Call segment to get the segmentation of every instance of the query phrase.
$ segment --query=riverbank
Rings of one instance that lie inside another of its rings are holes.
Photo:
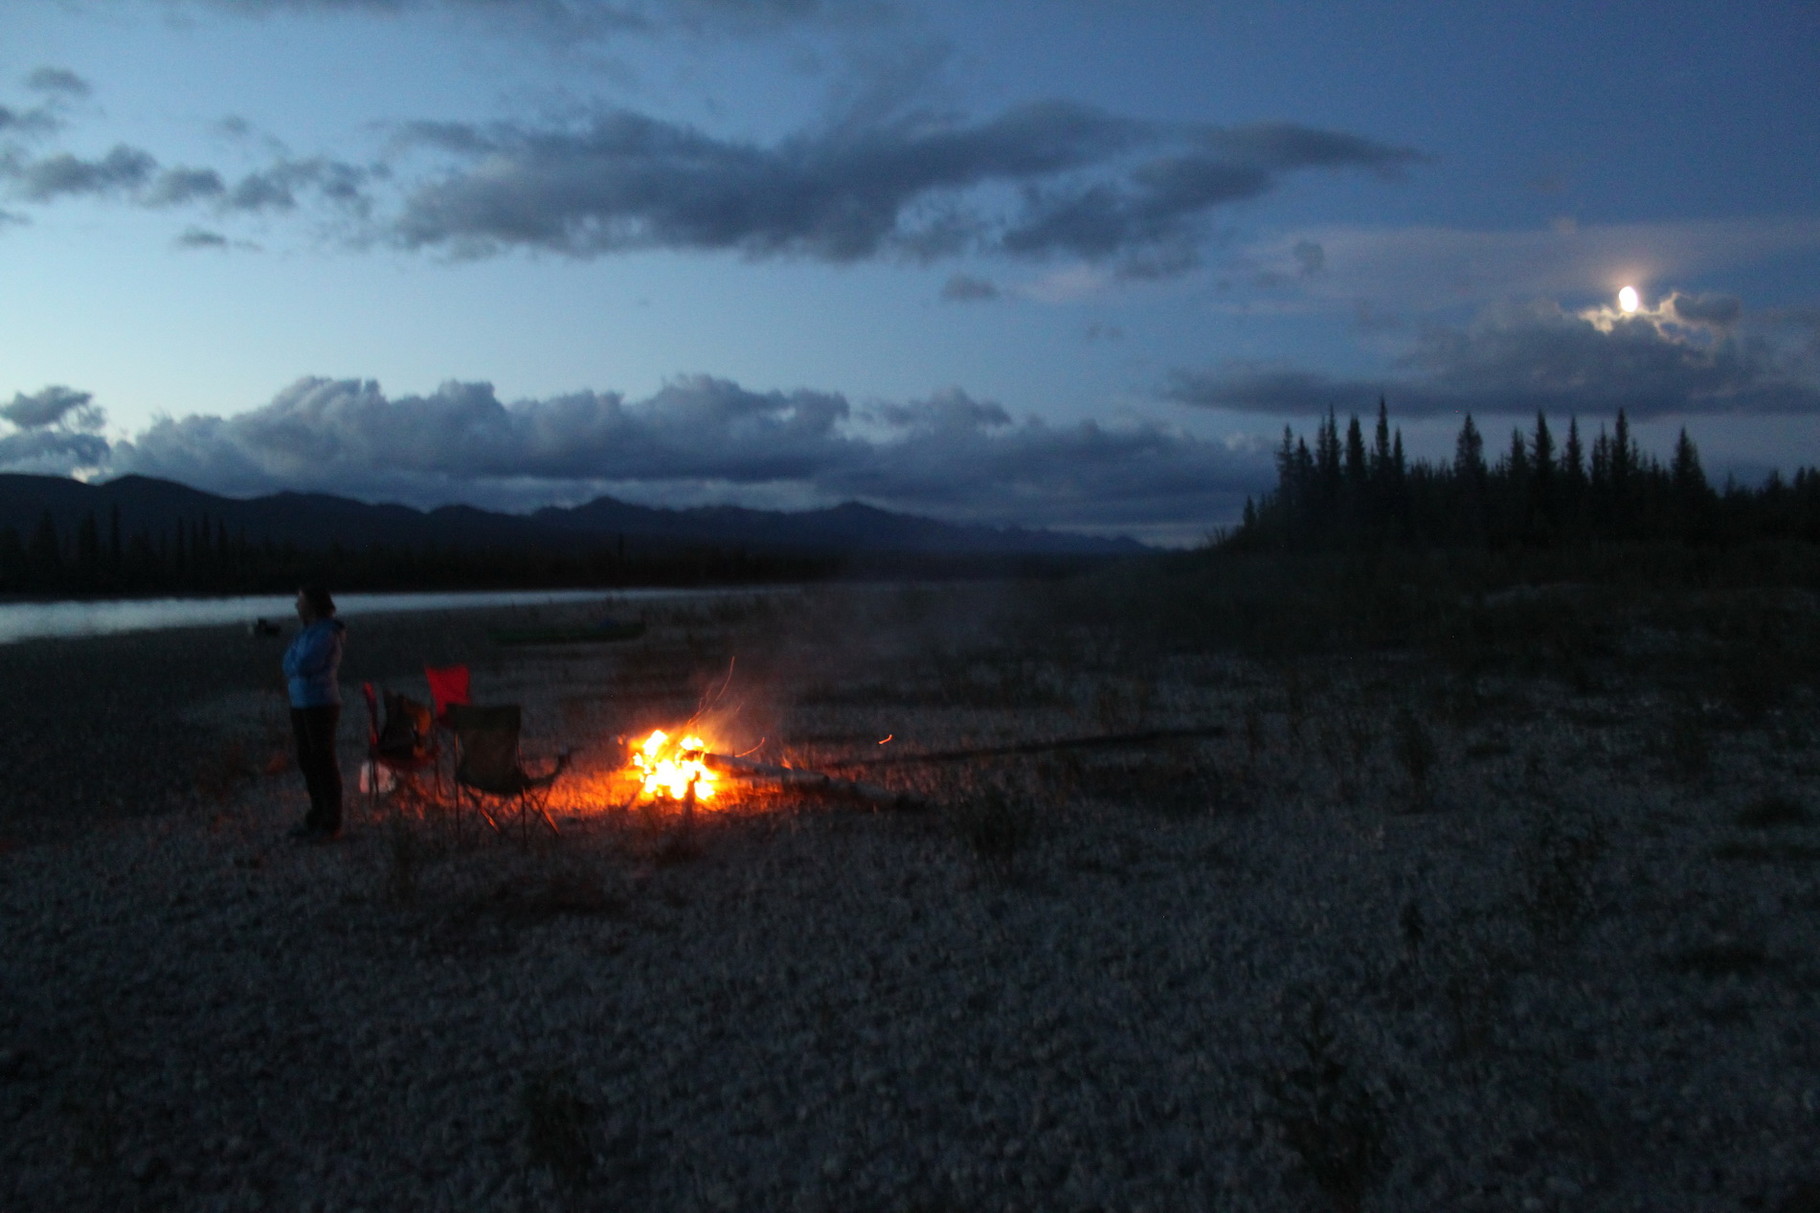
[[[1819,1184],[1820,1054],[1814,1039],[1820,830],[1809,795],[1820,766],[1812,688],[1690,702],[1664,682],[1651,652],[1697,638],[1640,632],[1610,653],[1576,653],[1581,683],[1487,657],[1456,665],[1410,650],[1275,661],[1082,622],[1055,595],[972,587],[863,596],[835,592],[679,610],[634,644],[477,664],[483,696],[525,702],[533,751],[580,745],[572,789],[596,788],[622,758],[615,737],[705,709],[719,744],[802,765],[1204,725],[1210,736],[953,762],[848,768],[929,802],[928,813],[867,813],[837,802],[733,791],[684,843],[676,817],[574,795],[560,807],[561,836],[458,844],[428,821],[356,817],[342,844],[294,848],[280,838],[303,804],[294,772],[249,777],[224,798],[0,855],[0,984],[0,1203],[10,1208],[523,1209],[1119,1208],[1806,1211]],[[434,633],[397,634],[406,677]]]

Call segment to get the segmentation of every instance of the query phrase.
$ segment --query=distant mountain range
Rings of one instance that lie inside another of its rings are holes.
[[[423,511],[400,505],[373,505],[325,494],[281,493],[247,499],[218,496],[169,481],[133,475],[95,485],[49,475],[0,474],[0,531],[10,527],[24,541],[48,512],[62,536],[71,536],[91,513],[105,539],[116,510],[125,536],[142,531],[158,536],[201,523],[252,543],[291,544],[306,551],[337,545],[354,551],[376,545],[442,549],[501,548],[565,551],[612,544],[637,553],[691,546],[818,555],[1013,556],[1105,556],[1139,554],[1151,549],[1129,538],[1106,539],[1050,530],[952,524],[853,503],[804,512],[763,511],[727,506],[674,510],[639,506],[604,497],[572,508],[547,507],[528,515],[503,514],[460,505]]]

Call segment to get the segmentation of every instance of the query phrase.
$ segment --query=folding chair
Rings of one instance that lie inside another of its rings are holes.
[[[438,748],[431,733],[431,715],[429,709],[401,694],[385,691],[385,712],[383,723],[379,714],[376,690],[372,682],[362,684],[369,722],[367,768],[364,779],[369,798],[369,817],[376,817],[379,797],[383,794],[384,773],[392,778],[392,791],[406,790],[422,804],[432,799],[423,789],[419,775],[429,769],[436,785],[435,800],[440,800],[440,771],[438,765]]]
[[[519,749],[523,713],[520,705],[479,706],[468,704],[449,704],[442,720],[459,742],[454,776],[457,829],[464,800],[471,798],[479,815],[499,834],[505,831],[489,804],[516,814],[524,837],[528,837],[530,815],[538,815],[553,832],[560,832],[547,810],[548,790],[569,764],[570,754],[565,750],[558,755],[553,770],[534,776],[522,765]]]
[[[466,665],[445,667],[425,666],[424,671],[431,697],[434,716],[438,723],[442,722],[450,705],[466,705],[470,703],[470,672]]]

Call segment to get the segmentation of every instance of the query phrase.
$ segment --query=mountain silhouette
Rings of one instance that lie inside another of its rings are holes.
[[[1102,556],[1140,553],[1150,549],[1128,538],[1109,539],[1048,530],[947,523],[850,502],[826,509],[791,512],[720,506],[676,510],[641,506],[603,497],[575,507],[546,507],[528,515],[498,513],[458,504],[425,511],[397,504],[370,504],[327,494],[286,492],[245,499],[219,496],[175,482],[131,474],[95,485],[52,475],[0,474],[0,527],[27,537],[47,512],[60,533],[68,537],[91,513],[105,536],[117,511],[122,531],[161,534],[202,523],[254,544],[289,544],[303,550],[381,546],[442,549],[507,548],[567,551],[610,545],[648,552],[687,546],[833,555],[987,556],[991,555]]]

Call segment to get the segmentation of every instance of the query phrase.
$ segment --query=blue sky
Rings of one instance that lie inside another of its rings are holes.
[[[1811,3],[1229,3],[1153,0],[939,3],[821,0],[16,0],[0,10],[0,402],[0,470],[161,475],[235,495],[299,486],[428,506],[453,500],[512,509],[610,494],[655,505],[731,501],[790,509],[853,499],[948,519],[1053,526],[1191,543],[1267,486],[1282,425],[1374,408],[1381,392],[1417,454],[1443,454],[1467,410],[1493,435],[1544,411],[1593,433],[1623,406],[1658,452],[1686,425],[1715,476],[1820,463],[1820,14]],[[1643,295],[1635,315],[1616,309],[1626,283]]]

